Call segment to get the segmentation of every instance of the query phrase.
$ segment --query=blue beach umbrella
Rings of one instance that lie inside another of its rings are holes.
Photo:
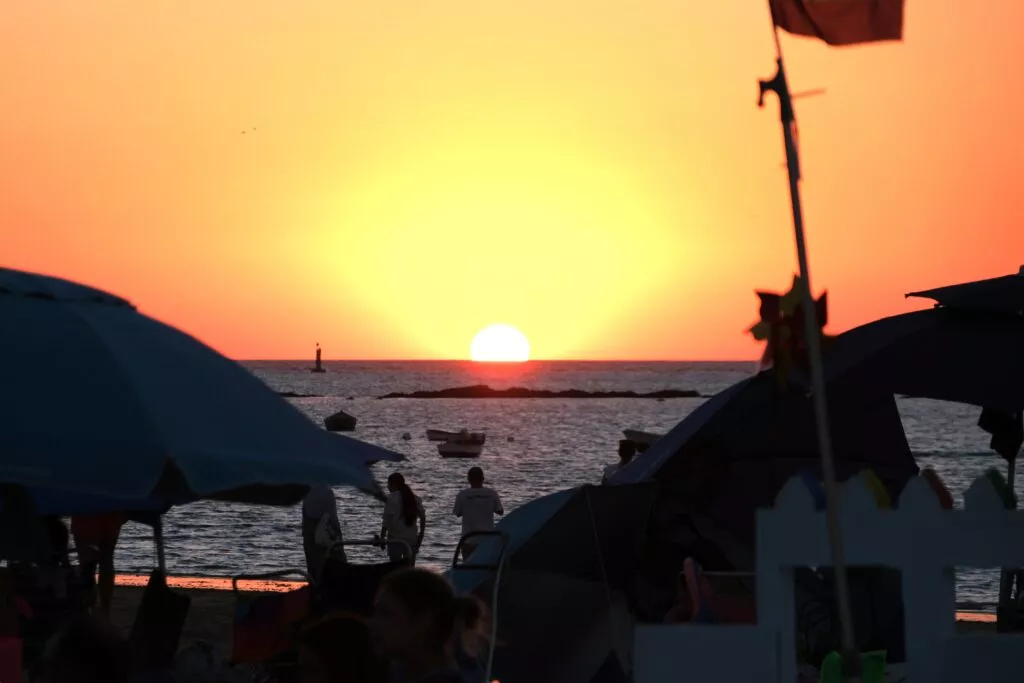
[[[633,574],[656,495],[656,486],[648,483],[622,486],[583,486],[554,493],[529,502],[514,510],[496,526],[509,537],[498,592],[493,591],[498,576],[489,572],[470,569],[452,572],[453,583],[460,592],[470,592],[487,602],[497,625],[492,677],[498,680],[529,680],[539,683],[564,680],[565,653],[587,650],[589,654],[575,662],[574,671],[580,680],[591,680],[605,664],[613,669],[619,666],[603,625],[617,623],[610,595],[625,590]],[[496,539],[485,539],[468,560],[471,565],[493,565],[499,560],[500,544]]]
[[[747,393],[760,387],[753,383],[753,378],[747,378],[719,392],[703,403],[665,435],[659,439],[640,457],[636,457],[612,477],[611,484],[626,484],[647,481],[669,461],[675,457],[680,449],[704,429],[712,420],[720,415],[724,410],[735,407],[736,402]]]
[[[959,309],[942,307],[885,318],[856,328],[838,336],[825,359],[825,372],[830,385],[872,385],[895,393],[996,408],[1007,411],[1019,411],[1024,405],[1024,318],[1016,314],[999,314],[981,310]]]
[[[367,464],[380,460],[401,460],[402,455],[321,429],[242,366],[226,358],[186,334],[139,313],[129,302],[116,296],[64,280],[15,270],[0,269],[0,481],[23,486],[34,496],[40,511],[69,515],[75,505],[83,512],[97,512],[109,503],[109,509],[165,509],[167,505],[203,498],[274,504],[297,503],[311,484],[350,485],[380,495]]]
[[[1024,314],[1024,266],[1016,274],[946,286],[929,290],[907,293],[907,297],[925,298],[932,299],[939,307],[1019,315]]]
[[[508,537],[505,562],[508,570],[558,575],[571,579],[612,584],[615,588],[628,576],[644,533],[657,488],[647,482],[628,486],[598,486],[586,485],[560,491],[529,501],[512,512],[495,526]],[[496,565],[500,555],[500,541],[487,537],[468,560],[473,565]],[[485,571],[468,569],[453,573],[453,583],[461,592],[474,591],[491,576]]]
[[[1024,268],[1018,274],[953,285],[907,294],[911,297],[932,299],[936,308],[877,320],[839,335],[825,359],[826,371],[830,383],[871,383],[901,394],[977,405],[1008,412],[1019,412],[1024,406],[1024,284]]]

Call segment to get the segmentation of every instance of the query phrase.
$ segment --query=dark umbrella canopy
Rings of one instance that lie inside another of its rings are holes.
[[[627,486],[583,486],[562,491],[530,501],[512,512],[497,525],[496,529],[507,534],[506,569],[559,575],[567,578],[606,583],[615,588],[621,587],[628,577],[644,532],[657,489],[650,482]],[[461,591],[474,591],[489,578],[486,572],[467,570],[454,573],[453,581]],[[485,539],[471,558],[473,564],[493,564],[498,561],[500,544],[494,539]]]
[[[478,570],[453,571],[452,581],[460,592],[472,592],[496,611],[499,624],[493,674],[496,679],[509,682],[552,683],[565,680],[567,655],[594,646],[598,654],[575,661],[577,680],[586,680],[602,666],[612,646],[607,637],[615,619],[610,597],[625,588],[631,578],[656,494],[656,486],[649,483],[623,486],[583,486],[542,497],[517,508],[496,527],[508,535],[509,541],[497,604],[492,604],[494,575]],[[497,562],[499,543],[488,538],[470,558],[472,564],[491,564]]]
[[[1024,408],[1024,317],[1019,316],[942,307],[882,319],[854,329],[838,336],[825,359],[826,372],[830,385],[854,383],[873,386],[892,393],[964,403],[1012,411]]]
[[[954,285],[918,292],[909,293],[906,297],[931,298],[940,306],[944,307],[1001,313],[1024,314],[1024,266],[1017,274]]]
[[[143,510],[202,497],[282,504],[298,501],[310,484],[352,485],[368,491],[378,490],[366,463],[402,458],[396,453],[322,430],[243,367],[177,330],[139,313],[124,299],[64,280],[0,268],[0,479],[38,492],[51,491],[51,504],[63,491],[91,496],[91,507],[100,499],[117,499],[117,508],[124,509],[124,501],[138,500]]]
[[[677,425],[646,453],[634,459],[614,482],[656,480],[666,495],[680,502],[692,513],[701,513],[745,543],[752,544],[756,508],[771,505],[784,484],[803,469],[821,477],[812,401],[795,379],[785,390],[779,388],[772,372],[765,372],[735,385],[708,401]],[[918,471],[905,436],[894,397],[888,392],[866,384],[829,387],[828,400],[837,473],[841,481],[865,468],[871,468],[893,493]],[[649,454],[664,443],[653,463],[644,462]]]
[[[765,390],[770,388],[752,378],[737,383],[717,393],[698,407],[640,456],[636,457],[614,475],[611,481],[615,484],[634,483],[649,480],[665,463],[674,458],[681,448],[710,425],[721,419],[721,413],[726,413],[766,397]]]

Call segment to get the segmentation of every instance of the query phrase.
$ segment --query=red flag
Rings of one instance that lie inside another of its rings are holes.
[[[775,26],[794,35],[815,37],[830,45],[839,46],[873,42],[902,40],[904,9],[905,0],[769,0]]]

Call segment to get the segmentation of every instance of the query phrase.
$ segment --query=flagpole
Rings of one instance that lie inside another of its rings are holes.
[[[765,95],[769,90],[778,96],[780,104],[780,117],[785,145],[794,230],[797,251],[805,332],[808,349],[813,401],[826,500],[826,515],[836,586],[838,614],[840,625],[843,670],[845,679],[858,678],[860,670],[860,657],[854,642],[848,578],[843,549],[842,534],[838,511],[838,491],[831,443],[819,328],[816,318],[816,307],[813,300],[804,229],[799,183],[801,176],[798,151],[794,134],[795,114],[786,76],[777,28],[772,27],[777,50],[776,73],[770,81],[759,81],[760,92],[758,106],[763,108]]]

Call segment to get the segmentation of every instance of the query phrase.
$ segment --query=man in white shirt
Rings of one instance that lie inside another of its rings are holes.
[[[602,484],[608,483],[620,470],[631,462],[636,453],[636,446],[634,442],[627,439],[619,440],[619,447],[618,452],[619,458],[619,462],[605,467],[603,473]]]
[[[343,547],[335,544],[343,540],[335,495],[332,489],[325,485],[313,485],[302,502],[302,526],[303,546],[306,558],[307,570],[312,582],[317,582],[328,554],[335,559],[346,560]]]
[[[462,518],[462,536],[472,532],[489,531],[494,530],[494,514],[503,515],[503,508],[499,497],[494,489],[484,486],[484,473],[480,467],[472,467],[467,474],[470,487],[459,492],[456,497],[453,511],[454,515]],[[462,544],[462,554],[465,561],[472,553],[483,538],[476,537]]]

